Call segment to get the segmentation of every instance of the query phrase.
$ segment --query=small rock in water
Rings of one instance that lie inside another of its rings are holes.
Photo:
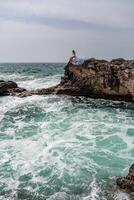
[[[18,83],[16,83],[12,81],[8,81],[0,80],[0,96],[14,95],[18,93],[22,93],[22,92],[27,90],[23,88],[19,88],[17,84]]]

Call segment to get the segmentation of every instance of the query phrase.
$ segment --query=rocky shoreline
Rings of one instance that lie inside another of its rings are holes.
[[[115,100],[134,101],[134,60],[125,60],[121,58],[115,59],[110,61],[103,60],[99,60],[92,58],[87,60],[81,65],[77,66],[70,64],[65,66],[65,70],[64,75],[61,79],[61,83],[53,87],[47,88],[38,89],[29,91],[23,88],[19,88],[17,84],[11,81],[6,82],[2,80],[0,83],[0,96],[9,95],[14,95],[18,96],[23,97],[34,95],[44,95],[53,94],[62,95],[81,96],[85,96],[93,98],[99,98]]]

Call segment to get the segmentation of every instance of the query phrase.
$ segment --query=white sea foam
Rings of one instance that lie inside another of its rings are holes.
[[[34,193],[40,194],[40,191],[43,186],[42,192],[47,198],[56,200],[56,198],[75,200],[107,200],[104,190],[110,188],[108,183],[113,181],[108,177],[119,175],[123,175],[127,173],[129,164],[133,161],[130,151],[134,150],[132,137],[126,134],[128,128],[133,128],[133,116],[124,110],[102,106],[97,108],[94,104],[95,100],[86,100],[82,97],[79,99],[71,97],[45,96],[32,96],[27,98],[9,97],[2,97],[0,100],[0,127],[3,139],[0,140],[0,172],[3,173],[3,167],[6,170],[5,175],[1,176],[1,183],[6,184],[5,189],[12,189],[12,195],[16,194],[18,189],[25,189]],[[50,76],[46,82],[42,79],[22,81],[22,86],[20,80],[20,86],[34,87],[51,85],[58,82],[59,76],[54,76],[52,81]],[[114,200],[127,199],[121,192],[114,195]],[[102,101],[97,100],[97,103],[103,105]]]
[[[34,79],[34,76],[30,75],[28,78],[26,75],[19,74],[18,72],[18,74],[14,73],[11,74],[3,73],[1,74],[0,75],[0,79],[2,80],[9,81],[9,80],[17,82],[22,81],[24,81],[28,79],[30,80]]]
[[[0,79],[3,80],[7,81],[11,80],[16,82],[19,86],[20,87],[21,87],[25,88],[29,90],[29,89],[33,89],[49,87],[53,86],[60,83],[61,78],[61,74],[55,75],[47,76],[40,78],[41,77],[37,78],[36,78],[32,75],[26,76],[28,75],[24,75],[17,73],[19,74],[14,73],[12,74],[2,73],[4,74],[0,74]]]
[[[40,97],[35,96],[24,98],[13,97],[9,96],[10,97],[2,97],[0,100],[0,120],[1,120],[6,112],[14,110],[19,107],[27,105],[33,103],[33,104],[39,101],[36,100],[38,100],[44,98],[40,96]]]
[[[114,195],[114,200],[130,200],[129,196],[125,193],[120,191],[117,191]]]
[[[27,88],[25,89],[30,89],[45,88],[50,87],[60,83],[61,76],[59,75],[54,75],[52,76],[47,76],[43,78],[30,79],[23,81],[23,80],[18,82],[19,86],[22,87]]]

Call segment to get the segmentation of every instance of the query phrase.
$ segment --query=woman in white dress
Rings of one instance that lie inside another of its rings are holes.
[[[77,57],[76,54],[75,50],[72,51],[72,56],[69,60],[68,64],[79,65],[80,65],[84,63],[84,59],[80,58]]]
[[[72,55],[69,60],[68,64],[70,64],[74,62],[72,61],[76,58],[76,54],[75,50],[72,50]]]

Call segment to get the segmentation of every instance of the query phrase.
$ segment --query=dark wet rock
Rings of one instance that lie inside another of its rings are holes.
[[[16,83],[12,81],[8,81],[0,80],[0,96],[13,95],[18,94],[16,93],[21,93],[25,91],[27,91],[23,88],[19,88],[17,84]]]
[[[134,192],[134,164],[132,164],[129,170],[129,172],[127,176],[125,177],[121,177],[117,178],[116,182],[118,187],[121,189],[126,190],[129,192]]]
[[[14,88],[18,87],[16,83],[12,81],[6,81],[0,80],[0,90],[3,91],[10,88]]]
[[[45,95],[54,94],[55,93],[58,86],[53,86],[55,87],[45,88],[39,89],[28,91],[27,90],[22,92],[19,92],[15,95],[21,97],[25,97],[35,95]]]

